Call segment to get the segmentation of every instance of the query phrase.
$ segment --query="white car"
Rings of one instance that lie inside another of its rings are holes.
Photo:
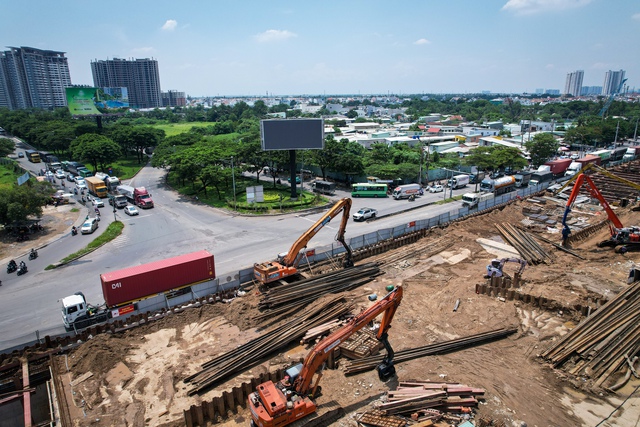
[[[104,202],[98,197],[94,197],[93,196],[92,201],[95,207],[104,207]]]
[[[573,160],[577,160],[579,158],[579,154],[575,154],[575,153],[573,154],[569,157]]]
[[[97,218],[88,218],[81,227],[81,234],[90,234],[94,232],[98,227],[98,222]]]
[[[354,221],[363,221],[370,218],[374,218],[378,215],[376,214],[378,213],[376,209],[370,208],[365,207],[360,209],[355,213],[354,212],[353,217]]]
[[[87,188],[86,183],[83,179],[82,181],[78,181],[76,182],[76,186],[78,190],[86,190]]]
[[[55,173],[55,177],[62,180],[65,179],[65,174],[61,169],[57,169]]]
[[[431,193],[442,192],[444,189],[445,188],[441,185],[433,185],[429,187],[429,192]]]
[[[126,206],[124,209],[125,214],[132,216],[140,214],[139,213],[139,212],[135,206]]]

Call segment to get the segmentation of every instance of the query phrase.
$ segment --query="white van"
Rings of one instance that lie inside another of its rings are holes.
[[[457,175],[450,179],[449,182],[450,186],[454,189],[462,188],[468,185],[470,180],[468,175]]]

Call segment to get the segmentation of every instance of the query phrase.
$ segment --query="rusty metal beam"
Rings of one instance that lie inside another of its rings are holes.
[[[23,396],[24,418],[24,427],[32,427],[31,404],[30,396],[29,371],[29,363],[27,359],[23,357],[22,362],[22,378]]]

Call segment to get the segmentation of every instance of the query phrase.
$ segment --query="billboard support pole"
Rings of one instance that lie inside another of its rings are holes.
[[[96,122],[98,130],[102,130],[102,116],[98,115],[97,117],[96,115]]]
[[[291,194],[290,196],[292,200],[297,200],[297,185],[295,184],[296,172],[295,173],[296,165],[296,150],[289,150],[289,157],[290,180],[291,184],[290,186],[291,190]]]

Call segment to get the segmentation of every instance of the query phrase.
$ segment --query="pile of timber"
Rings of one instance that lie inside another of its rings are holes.
[[[483,389],[469,387],[462,384],[412,380],[400,382],[395,391],[388,391],[386,402],[376,407],[388,415],[397,415],[410,417],[416,421],[422,421],[428,419],[434,419],[438,416],[438,412],[443,413],[451,412],[460,413],[471,408],[477,408],[479,399],[484,399],[485,390]]]
[[[573,375],[591,378],[595,381],[594,386],[599,387],[632,358],[640,352],[640,323],[637,316],[640,311],[640,282],[637,282],[609,301],[570,332],[559,340],[556,344],[540,355],[552,364],[556,368],[560,368]]]
[[[383,347],[382,343],[376,338],[376,334],[370,329],[364,328],[354,334],[347,339],[339,346],[340,350],[340,355],[344,356],[350,359],[360,359],[377,354]]]
[[[451,340],[440,343],[432,344],[421,347],[395,352],[394,363],[407,361],[422,357],[447,353],[460,350],[474,346],[485,344],[506,337],[518,331],[514,328],[505,330],[505,328],[473,335],[468,337]],[[378,356],[372,356],[357,360],[347,362],[345,368],[345,375],[353,374],[374,369],[384,360],[383,354]]]
[[[249,369],[258,364],[266,357],[284,348],[292,343],[299,341],[306,331],[317,326],[344,315],[353,309],[353,305],[344,301],[343,296],[340,295],[324,299],[322,303],[316,304],[292,317],[290,321],[263,334],[259,337],[248,342],[201,365],[202,370],[184,379],[184,383],[189,383],[193,386],[188,391],[188,395],[193,395],[209,389],[229,379],[234,375]]]
[[[382,273],[376,263],[368,263],[316,276],[283,286],[278,286],[270,289],[264,293],[258,305],[262,313],[254,317],[256,321],[261,321],[267,320],[272,321],[298,312],[306,305],[316,300],[323,295],[340,293],[354,289],[369,282]]]
[[[508,223],[504,223],[500,224],[494,224],[506,242],[517,250],[525,261],[529,264],[534,264],[547,263],[553,260],[552,256],[543,248],[539,245],[529,233],[520,230]]]

